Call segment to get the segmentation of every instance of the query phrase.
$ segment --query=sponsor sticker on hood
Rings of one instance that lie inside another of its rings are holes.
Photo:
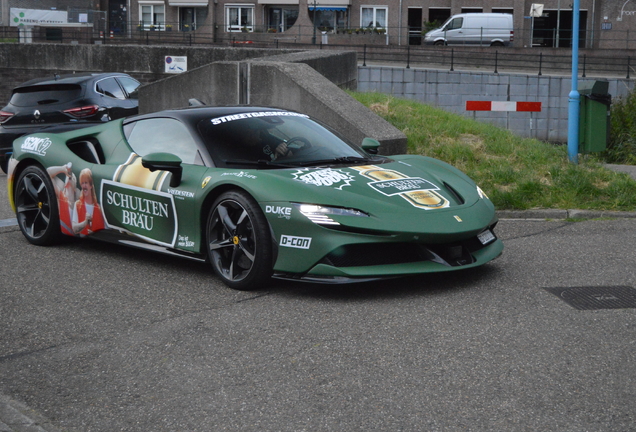
[[[359,171],[363,176],[376,181],[368,183],[373,189],[387,196],[393,196],[397,195],[409,202],[412,205],[418,208],[429,210],[450,207],[449,201],[437,192],[441,189],[431,182],[427,180],[417,177],[410,177],[395,170],[383,169],[377,166],[370,165],[368,166],[359,166],[351,168]]]
[[[349,186],[351,182],[355,180],[352,175],[342,170],[327,168],[328,169],[311,170],[307,169],[298,171],[292,174],[296,180],[319,187],[332,187],[339,190],[346,186]]]

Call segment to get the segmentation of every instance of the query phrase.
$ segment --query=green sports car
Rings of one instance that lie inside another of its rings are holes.
[[[408,155],[385,157],[377,154],[379,142],[366,138],[361,146],[350,144],[331,130],[301,113],[269,108],[243,107],[195,107],[135,116],[77,130],[34,134],[15,139],[9,165],[8,194],[21,230],[28,241],[37,245],[53,244],[63,236],[91,237],[210,262],[216,274],[230,287],[243,290],[259,289],[272,277],[328,283],[338,283],[462,269],[483,265],[502,254],[503,245],[493,232],[497,221],[493,204],[470,178],[446,163],[427,157]]]

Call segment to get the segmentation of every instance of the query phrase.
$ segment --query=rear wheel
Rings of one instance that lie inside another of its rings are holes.
[[[262,288],[269,281],[272,271],[272,260],[271,237],[266,219],[255,200],[245,192],[239,191],[230,191],[221,195],[214,203],[208,217],[206,232],[208,258],[216,274],[231,288],[241,290],[252,290]]]
[[[38,245],[54,244],[61,239],[61,235],[57,200],[53,184],[48,174],[38,166],[30,166],[23,171],[18,178],[15,189],[15,197],[16,213],[18,224],[23,234],[30,243]]]

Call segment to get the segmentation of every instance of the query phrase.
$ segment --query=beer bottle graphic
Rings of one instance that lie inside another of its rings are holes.
[[[163,183],[168,175],[169,171],[156,171],[152,172],[148,169],[142,166],[142,159],[139,155],[132,153],[126,162],[118,167],[113,177],[113,181],[152,190],[161,191]]]
[[[426,209],[428,210],[449,207],[449,201],[437,192],[438,188],[428,181],[422,181],[427,185],[418,190],[409,190],[393,193],[399,195],[415,207]],[[370,165],[370,166],[351,167],[360,172],[363,176],[376,181],[381,184],[389,187],[396,185],[404,184],[408,181],[420,181],[423,179],[413,179],[397,171],[388,169],[383,169],[377,166]]]

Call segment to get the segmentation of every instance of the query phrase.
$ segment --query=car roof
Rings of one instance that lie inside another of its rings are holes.
[[[180,119],[187,122],[195,123],[203,119],[207,119],[211,117],[220,117],[245,113],[260,112],[285,111],[290,111],[283,109],[270,107],[254,106],[240,105],[238,106],[224,106],[220,107],[204,106],[187,107],[183,108],[166,110],[151,113],[143,114],[127,117],[124,123],[128,123],[134,121],[146,118],[169,117]]]
[[[79,73],[77,74],[54,75],[53,77],[39,78],[35,79],[19,84],[16,89],[30,86],[39,85],[62,84],[79,84],[93,80],[109,77],[129,76],[127,74],[121,73]]]

